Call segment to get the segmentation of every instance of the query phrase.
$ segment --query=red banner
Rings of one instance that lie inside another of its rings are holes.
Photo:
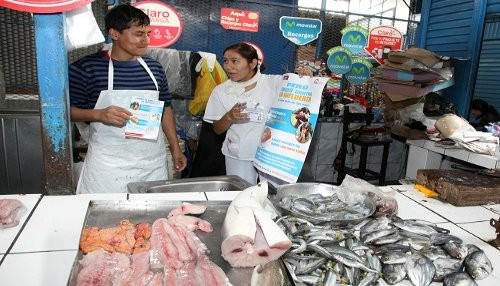
[[[56,13],[63,12],[75,9],[92,2],[95,0],[2,0],[0,2],[0,6],[19,11],[35,13]]]
[[[220,25],[225,29],[253,32],[258,32],[259,24],[259,13],[250,11],[233,9],[231,8],[221,8]]]
[[[370,54],[375,60],[381,64],[383,64],[384,59],[387,58],[389,51],[394,50],[400,50],[402,46],[402,33],[393,27],[387,26],[379,26],[372,29],[369,34],[368,42],[368,46],[364,48],[366,52]]]

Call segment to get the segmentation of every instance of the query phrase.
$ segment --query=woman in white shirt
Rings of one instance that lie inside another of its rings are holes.
[[[225,156],[226,170],[226,175],[237,175],[254,185],[257,183],[258,174],[253,165],[254,158],[265,124],[271,105],[279,93],[282,75],[269,75],[261,74],[261,66],[258,55],[257,50],[248,43],[239,43],[225,48],[223,55],[223,67],[228,76],[229,80],[217,86],[212,92],[205,111],[204,120],[213,124],[214,131],[218,134],[227,133],[222,148],[222,152]],[[313,75],[309,69],[302,69],[298,75]]]

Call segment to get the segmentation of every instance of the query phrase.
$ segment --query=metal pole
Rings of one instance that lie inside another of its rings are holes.
[[[317,41],[316,46],[315,60],[318,59],[322,58],[323,50],[322,46],[323,44],[324,31],[319,36]],[[326,0],[322,0],[320,15],[320,19],[322,23],[322,25],[324,25],[326,21],[325,22],[326,6]]]
[[[51,195],[67,195],[74,194],[72,179],[71,125],[69,114],[68,59],[65,43],[64,17],[62,13],[54,14],[34,14],[35,42],[40,105],[42,141],[44,156],[45,178],[44,193]]]

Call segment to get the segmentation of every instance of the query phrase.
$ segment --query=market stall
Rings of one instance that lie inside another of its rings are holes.
[[[123,201],[124,205],[147,202],[167,205],[183,202],[196,202],[209,205],[214,203],[223,204],[234,199],[241,191],[227,191],[223,192],[152,193],[132,194],[104,194],[65,196],[42,196],[38,195],[16,196],[2,196],[1,198],[17,198],[25,204],[27,210],[18,226],[0,234],[1,249],[0,278],[2,285],[67,285],[74,264],[79,254],[79,240],[90,201],[112,202]],[[478,285],[495,285],[500,283],[500,271],[496,266],[500,261],[500,250],[488,243],[496,237],[494,228],[490,226],[490,219],[500,216],[500,205],[486,205],[459,208],[435,199],[425,197],[411,185],[394,185],[380,188],[384,193],[395,198],[399,206],[398,216],[403,219],[423,219],[440,227],[450,230],[450,234],[460,238],[464,243],[473,244],[483,250],[493,265],[493,272],[485,279],[476,281]],[[397,285],[412,285],[407,279]],[[385,285],[384,279],[379,279],[380,284]],[[442,285],[438,283],[430,285]]]

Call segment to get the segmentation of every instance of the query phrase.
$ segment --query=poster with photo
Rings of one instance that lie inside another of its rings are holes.
[[[322,96],[322,92],[328,78],[320,77],[300,77],[295,74],[285,74],[279,94],[270,111],[270,115],[263,133],[261,137],[261,143],[257,150],[254,163],[255,167],[259,170],[287,182],[292,183],[296,182],[300,173],[312,139],[316,125]]]

